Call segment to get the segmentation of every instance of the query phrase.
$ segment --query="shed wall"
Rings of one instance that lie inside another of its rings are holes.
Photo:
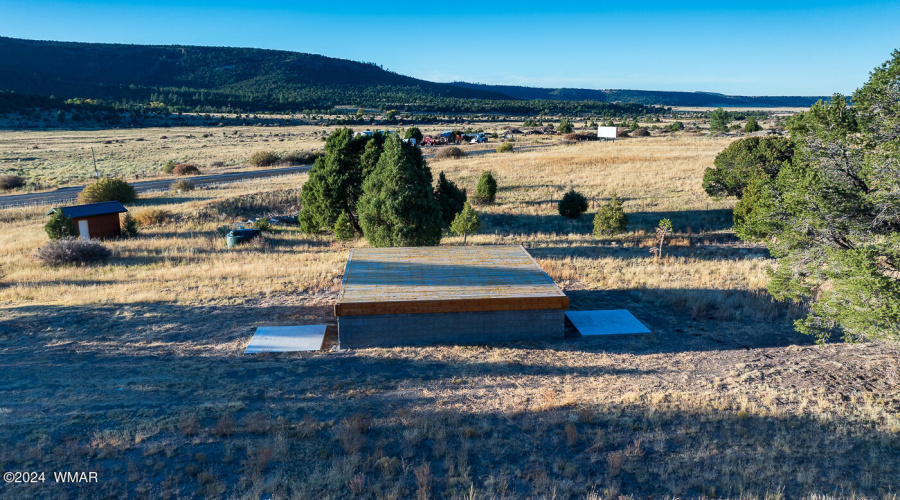
[[[106,214],[94,216],[77,218],[72,218],[77,228],[78,221],[83,220],[88,222],[89,235],[91,239],[98,238],[109,238],[121,236],[120,218],[118,213]]]
[[[338,317],[339,342],[341,348],[356,348],[449,343],[458,344],[475,344],[510,341],[539,340],[564,337],[565,313],[563,309],[542,310],[492,311],[416,314],[395,314],[344,316]]]

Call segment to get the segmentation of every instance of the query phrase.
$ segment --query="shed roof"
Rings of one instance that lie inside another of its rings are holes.
[[[391,248],[360,248],[351,250],[342,282],[340,295],[335,306],[335,316],[388,314],[545,309],[567,309],[568,299],[521,245],[512,246],[486,245]]]
[[[67,217],[72,218],[78,218],[127,212],[127,210],[119,201],[110,201],[104,202],[54,208],[47,212],[47,216],[59,210]]]

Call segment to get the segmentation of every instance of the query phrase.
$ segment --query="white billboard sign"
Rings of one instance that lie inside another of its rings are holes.
[[[598,129],[598,138],[611,139],[615,139],[617,135],[617,127],[599,126]]]

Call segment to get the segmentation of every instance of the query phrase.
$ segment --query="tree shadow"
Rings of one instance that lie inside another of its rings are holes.
[[[616,352],[676,352],[765,348],[815,344],[816,338],[796,332],[793,321],[805,313],[798,305],[777,301],[762,291],[703,289],[632,289],[628,290],[565,290],[570,302],[569,310],[603,310],[626,309],[651,330],[651,334],[608,337],[582,337],[582,339]]]
[[[707,232],[728,230],[733,227],[733,209],[712,209],[708,210],[693,210],[649,212],[628,212],[628,227],[630,231],[638,230],[653,231],[661,219],[670,219],[676,233],[683,233],[689,229],[695,233],[703,231]]]
[[[572,257],[595,259],[612,258],[622,260],[653,259],[654,255],[649,252],[650,245],[643,244],[645,239],[639,240],[632,239],[626,246],[615,240],[599,240],[597,245],[581,245],[533,246],[528,248],[528,252],[537,259],[558,259]],[[663,256],[702,261],[732,261],[752,259],[770,259],[771,255],[766,247],[734,247],[713,243],[709,244],[701,243],[699,238],[692,238],[692,245],[664,246]]]
[[[712,209],[706,210],[666,211],[654,212],[628,212],[628,232],[641,231],[653,233],[660,220],[666,218],[672,221],[675,233],[680,235],[689,231],[694,233],[730,230],[733,226],[732,209]],[[587,212],[574,221],[558,215],[536,215],[493,213],[480,214],[484,227],[507,233],[517,233],[529,235],[540,233],[573,234],[591,234],[593,230],[593,219],[595,212]],[[538,204],[546,202],[538,201],[533,203]]]
[[[399,487],[401,497],[414,496],[418,487],[412,469],[428,462],[432,489],[465,496],[470,489],[499,497],[584,497],[594,490],[648,498],[664,493],[682,497],[758,495],[780,490],[786,497],[853,492],[874,496],[893,490],[900,462],[900,437],[868,420],[852,420],[838,412],[822,415],[789,409],[771,413],[763,401],[774,389],[706,393],[672,382],[691,375],[706,383],[706,371],[668,364],[669,357],[652,356],[675,351],[645,346],[610,359],[609,339],[590,340],[594,352],[583,352],[568,341],[543,343],[543,350],[470,347],[450,352],[436,348],[407,348],[307,354],[243,356],[239,353],[256,324],[311,322],[326,319],[327,306],[254,305],[196,306],[168,303],[143,302],[95,306],[17,306],[13,314],[0,316],[1,363],[4,425],[0,431],[0,456],[8,469],[24,469],[85,462],[128,496],[141,496],[140,481],[161,482],[173,471],[185,471],[203,455],[203,467],[214,470],[228,491],[238,495],[252,452],[278,444],[286,448],[264,464],[261,478],[271,490],[299,497],[311,492],[350,497],[351,478],[361,474],[364,494],[378,497],[378,488]],[[573,294],[576,304],[610,306],[645,302],[636,290]],[[195,496],[200,483],[189,479],[175,482],[180,496]],[[410,464],[409,471],[384,479],[393,460]],[[229,345],[233,348],[201,352],[203,342]],[[67,493],[48,483],[40,496]],[[163,467],[128,468],[146,459]],[[314,458],[305,468],[296,468],[296,457]],[[222,418],[231,417],[234,427],[219,431]],[[234,456],[226,451],[236,443],[247,452]],[[672,319],[662,315],[656,330]],[[749,367],[737,369],[741,375],[754,372]],[[460,468],[470,482],[459,480]]]

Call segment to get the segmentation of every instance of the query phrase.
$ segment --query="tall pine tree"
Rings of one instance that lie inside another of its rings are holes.
[[[382,153],[374,170],[366,178],[363,184],[363,194],[358,203],[359,223],[368,242],[372,247],[397,246],[426,246],[439,244],[442,231],[442,211],[432,194],[432,176],[419,148],[405,143],[397,136],[392,134],[386,137]]]

